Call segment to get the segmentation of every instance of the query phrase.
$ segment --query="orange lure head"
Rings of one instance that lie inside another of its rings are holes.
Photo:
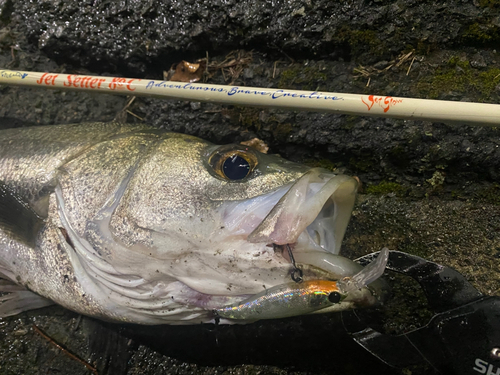
[[[334,304],[339,302],[346,298],[346,295],[342,294],[339,289],[336,281],[320,280],[312,280],[308,281],[305,281],[298,286],[305,291],[305,293],[312,295],[311,302],[313,302],[316,298],[318,303],[324,303],[327,301]]]

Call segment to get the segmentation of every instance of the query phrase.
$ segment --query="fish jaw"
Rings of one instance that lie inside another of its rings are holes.
[[[170,275],[190,288],[205,295],[241,297],[254,294],[291,280],[292,265],[286,252],[280,252],[278,244],[291,244],[297,264],[304,269],[304,277],[309,280],[321,277],[337,280],[358,273],[363,267],[345,257],[338,255],[343,237],[350,218],[356,195],[357,181],[349,176],[331,174],[321,169],[312,169],[294,181],[268,193],[244,200],[219,202],[208,221],[205,217],[204,224],[211,225],[211,235],[203,229],[198,229],[203,236],[193,233],[191,238],[199,238],[198,244],[191,242],[179,243],[178,248],[190,248],[194,251],[165,259],[163,264],[173,265],[163,268],[166,274],[175,266],[175,273]],[[152,241],[156,248],[166,248],[173,234],[154,232]],[[358,298],[351,298],[345,301],[345,309],[354,306],[357,300],[368,300],[372,293],[366,290],[359,293]]]

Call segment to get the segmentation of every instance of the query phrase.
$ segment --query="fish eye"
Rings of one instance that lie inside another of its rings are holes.
[[[329,294],[328,297],[329,302],[334,303],[339,303],[341,301],[341,297],[340,293],[336,292],[333,292]]]
[[[238,155],[232,155],[225,159],[223,163],[222,169],[224,174],[228,179],[233,180],[240,180],[244,178],[249,174],[250,170],[250,165],[248,161],[242,157]]]
[[[241,181],[250,175],[258,163],[256,155],[249,149],[245,147],[231,146],[229,147],[222,147],[211,155],[209,159],[209,163],[217,175],[228,181]]]

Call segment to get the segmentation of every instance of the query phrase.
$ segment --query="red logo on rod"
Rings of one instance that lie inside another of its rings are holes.
[[[374,104],[378,104],[381,108],[383,108],[384,113],[388,112],[390,108],[391,107],[403,101],[403,99],[396,99],[390,96],[379,96],[369,95],[365,101],[365,97],[361,97],[362,102],[367,106],[368,110],[371,110]]]

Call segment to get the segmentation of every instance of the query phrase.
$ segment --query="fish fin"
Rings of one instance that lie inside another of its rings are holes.
[[[29,205],[18,196],[10,190],[4,182],[0,180],[0,228],[11,238],[15,240],[31,247],[34,247],[36,239],[36,235],[44,221],[31,209]]]
[[[8,279],[0,272],[0,318],[16,315],[22,312],[48,306],[54,304],[52,301],[42,297],[14,283]]]

